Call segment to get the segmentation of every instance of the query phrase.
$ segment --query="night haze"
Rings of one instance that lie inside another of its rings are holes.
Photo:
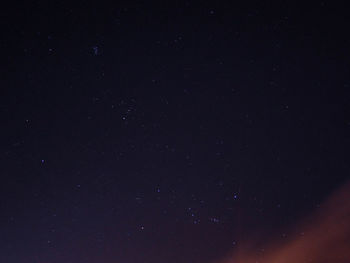
[[[289,234],[279,233],[279,237],[271,241],[271,234],[263,240],[256,241],[250,240],[250,244],[247,243],[240,247],[236,248],[232,255],[221,262],[232,263],[237,262],[254,263],[258,262],[263,263],[277,263],[312,262],[323,263],[334,262],[345,263],[350,261],[350,187],[349,183],[340,189],[335,193],[310,216],[302,223],[293,226],[295,233],[291,232]]]
[[[310,1],[301,5],[291,1],[260,1],[247,4],[224,1],[120,1],[109,5],[102,2],[26,1],[1,8],[1,45],[0,111],[1,122],[0,161],[0,263],[252,263],[296,263],[313,262],[322,263],[349,262],[349,246],[350,98],[350,40],[347,26],[350,22],[348,11],[340,1]]]

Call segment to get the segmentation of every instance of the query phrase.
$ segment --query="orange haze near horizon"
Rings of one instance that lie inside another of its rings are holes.
[[[258,248],[248,245],[240,246],[226,259],[217,263],[350,263],[350,183],[348,183],[332,195],[316,212],[306,219],[297,228],[302,231],[290,234],[286,238],[276,239],[271,242],[269,240],[266,246]]]

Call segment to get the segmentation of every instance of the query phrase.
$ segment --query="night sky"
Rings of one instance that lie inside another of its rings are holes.
[[[125,1],[107,5],[101,2],[27,1],[26,4],[1,8],[1,49],[0,108],[1,125],[0,156],[0,263],[213,263],[225,256],[241,243],[251,239],[285,235],[285,229],[299,230],[295,224],[320,206],[327,197],[350,178],[350,41],[348,25],[350,19],[346,8],[336,1],[320,1],[299,5],[291,1],[264,1],[246,5],[220,1],[205,2],[183,1]]]

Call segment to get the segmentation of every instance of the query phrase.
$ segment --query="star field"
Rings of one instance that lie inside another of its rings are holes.
[[[4,30],[0,43],[3,52],[0,105],[1,123],[0,170],[1,181],[0,246],[0,262],[13,263],[98,263],[217,262],[242,243],[257,236],[273,234],[286,239],[290,236],[284,229],[319,207],[326,197],[349,179],[350,134],[349,99],[349,40],[346,27],[348,17],[343,7],[324,1],[300,5],[288,1],[284,4],[270,2],[247,5],[230,3],[181,1],[176,3],[127,1],[108,6],[101,3],[76,3],[31,1],[1,10]],[[302,235],[304,230],[296,225],[296,231]]]

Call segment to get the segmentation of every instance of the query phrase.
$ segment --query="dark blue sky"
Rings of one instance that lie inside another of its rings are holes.
[[[349,178],[350,117],[348,16],[344,7],[329,1],[318,1],[300,6],[291,1],[276,4],[272,1],[243,5],[226,2],[199,3],[191,1],[163,2],[119,2],[109,6],[99,2],[87,3],[29,1],[1,10],[2,35],[0,45],[2,51],[0,111],[1,117],[0,174],[0,262],[13,263],[82,263],[211,262],[225,255],[241,242],[253,237],[282,234],[284,229],[312,211],[334,190]]]

